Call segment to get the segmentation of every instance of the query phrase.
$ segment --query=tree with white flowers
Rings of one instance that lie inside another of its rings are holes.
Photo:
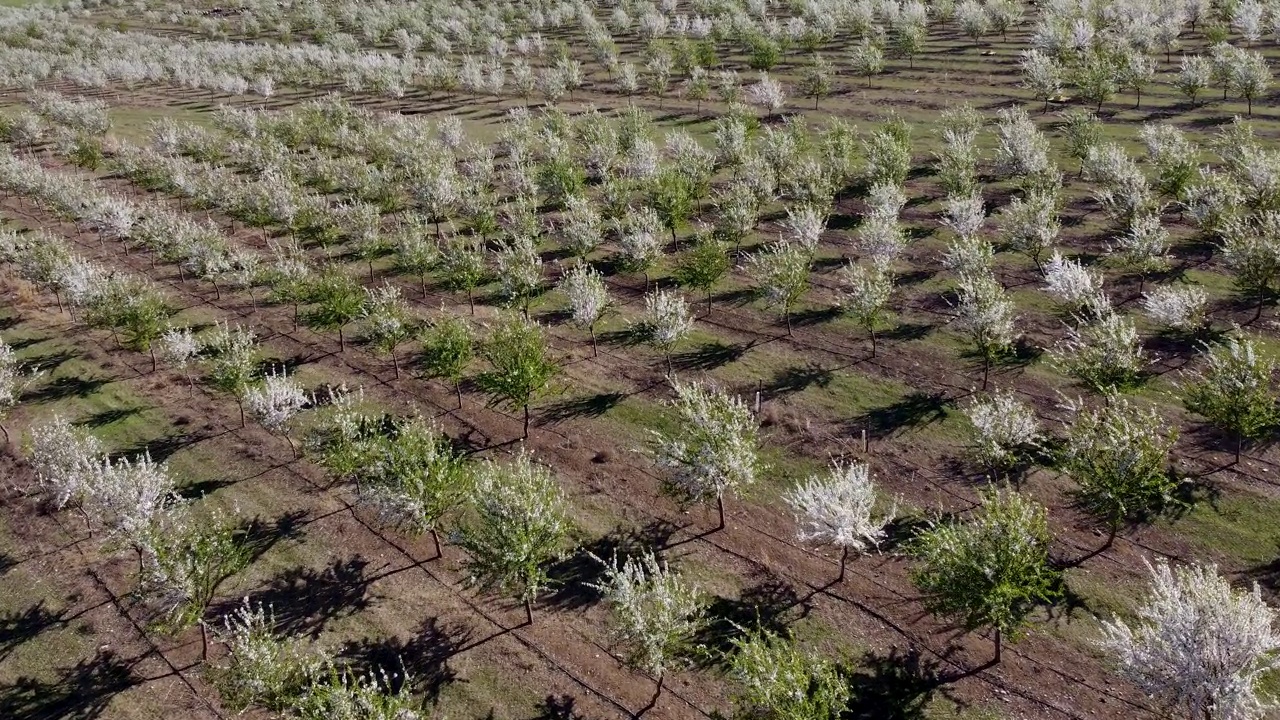
[[[877,547],[886,537],[886,528],[894,519],[896,508],[881,509],[877,507],[881,502],[868,465],[864,463],[836,461],[827,473],[812,475],[787,492],[783,497],[791,507],[798,523],[797,538],[804,542],[816,541],[833,545],[841,549],[840,569],[836,583],[844,580],[848,558],[851,552],[860,554]]]
[[[667,671],[686,663],[696,635],[706,624],[704,594],[692,583],[647,550],[639,556],[620,561],[616,555],[608,562],[595,558],[606,567],[600,582],[587,585],[601,593],[610,610],[608,624],[614,642],[624,647],[626,665],[652,675],[656,682],[655,704],[662,691]]]
[[[763,629],[758,629],[734,639],[729,674],[736,687],[733,697],[737,717],[770,720],[837,720],[847,711],[851,691],[850,684],[836,663],[810,650],[803,650],[793,638],[781,636]]]
[[[655,211],[647,206],[637,210],[631,211],[621,223],[619,240],[620,252],[619,265],[625,272],[644,273],[647,289],[649,282],[649,272],[662,255],[663,227],[661,219]]]
[[[570,255],[582,261],[603,243],[603,221],[593,202],[584,196],[574,195],[566,199],[565,208],[560,227],[566,249]]]
[[[1044,253],[1053,246],[1060,229],[1057,199],[1053,193],[1036,190],[1014,199],[1002,209],[999,218],[1001,231],[1012,248],[1032,259],[1039,271],[1044,272],[1041,260]]]
[[[809,288],[809,273],[812,256],[800,245],[783,240],[767,246],[749,257],[748,264],[752,275],[756,280],[758,290],[767,305],[781,307],[788,334],[792,333],[791,311]]]
[[[240,411],[241,427],[245,427],[245,416],[243,399],[245,392],[257,377],[259,352],[255,336],[251,330],[238,325],[232,326],[220,322],[207,338],[204,344],[208,352],[208,380],[213,387],[236,398]]]
[[[1263,690],[1264,681],[1280,669],[1280,637],[1275,630],[1276,612],[1265,603],[1256,584],[1251,591],[1235,590],[1213,565],[1194,565],[1174,568],[1164,559],[1148,565],[1152,578],[1152,586],[1133,623],[1118,618],[1104,623],[1100,646],[1115,657],[1125,674],[1149,694],[1190,717],[1208,720],[1260,720],[1276,707],[1276,701]]]
[[[363,306],[362,315],[365,339],[375,351],[391,356],[396,379],[400,377],[397,349],[416,332],[415,322],[408,305],[402,297],[399,287],[387,283],[379,288],[365,288],[366,298]]]
[[[39,372],[23,372],[19,361],[12,347],[0,339],[0,430],[3,434],[6,449],[10,442],[10,435],[8,429],[4,426],[4,421],[10,409],[17,405],[23,392],[38,376]]]
[[[1260,317],[1280,275],[1280,212],[1268,211],[1245,218],[1234,219],[1226,222],[1223,231],[1222,258],[1235,277],[1236,284],[1241,290],[1255,295],[1258,299],[1254,317],[1255,321]]]
[[[299,452],[289,434],[288,423],[307,405],[308,399],[300,383],[283,369],[273,370],[262,378],[260,383],[247,389],[244,393],[244,404],[250,413],[269,433],[282,435],[288,443],[296,460]]]
[[[1057,365],[1092,389],[1101,392],[1126,388],[1137,381],[1145,364],[1144,353],[1136,327],[1132,319],[1109,310],[1102,310],[1093,317],[1067,329],[1067,336],[1050,349],[1050,356]]]
[[[1143,409],[1123,397],[1111,396],[1103,407],[1094,410],[1075,400],[1063,406],[1073,418],[1067,426],[1067,441],[1062,457],[1062,468],[1078,483],[1077,495],[1084,509],[1106,523],[1111,533],[1108,544],[1112,542],[1122,522],[1147,519],[1164,508],[1171,499],[1178,482],[1168,470],[1168,454],[1177,439],[1177,431],[1166,424],[1154,408]]]
[[[871,356],[875,358],[877,350],[877,341],[876,330],[887,322],[894,284],[892,275],[880,265],[873,263],[870,267],[850,262],[841,270],[841,279],[844,287],[841,297],[841,307],[844,312],[868,333],[871,344]]]
[[[995,159],[997,167],[1001,172],[1018,179],[1037,176],[1047,173],[1051,168],[1048,140],[1022,108],[1016,107],[999,110],[996,128],[997,142]]]
[[[416,416],[396,422],[394,433],[379,435],[374,441],[374,452],[380,460],[359,471],[359,501],[374,509],[382,523],[412,534],[431,533],[437,557],[441,555],[439,532],[444,517],[461,506],[472,493],[472,477],[463,455],[454,448],[450,438],[428,421]]]
[[[1045,267],[1046,292],[1075,310],[1082,308],[1093,298],[1103,291],[1102,286],[1103,282],[1101,274],[1091,268],[1087,268],[1078,260],[1066,259],[1056,250]]]
[[[977,399],[963,410],[971,425],[970,446],[974,457],[995,473],[1006,473],[1017,468],[1042,441],[1043,433],[1033,408],[1021,400],[1011,391],[998,391],[989,396]]]
[[[161,360],[183,374],[187,378],[189,385],[193,387],[194,379],[188,370],[198,357],[201,350],[201,344],[192,329],[188,327],[169,327],[161,336],[157,342],[157,351]]]
[[[983,362],[983,374],[982,391],[987,389],[991,364],[1011,348],[1017,335],[1014,325],[1014,302],[1009,298],[1006,290],[990,272],[961,277],[958,300],[953,321],[959,330],[968,337]]]
[[[1201,354],[1203,367],[1186,371],[1183,386],[1183,401],[1187,409],[1207,419],[1214,426],[1235,436],[1235,462],[1239,462],[1244,442],[1263,437],[1280,422],[1280,411],[1272,377],[1276,366],[1276,361],[1251,338],[1237,332],[1221,343],[1206,347]]]
[[[671,353],[677,343],[685,337],[693,328],[694,320],[687,303],[679,293],[673,291],[656,290],[646,295],[644,313],[636,326],[637,334],[665,355],[668,375],[672,373]]]
[[[1143,310],[1149,319],[1164,328],[1180,332],[1191,333],[1197,332],[1205,327],[1208,296],[1200,286],[1160,285],[1143,294],[1142,301]]]
[[[654,431],[653,455],[658,465],[665,470],[664,491],[686,502],[705,502],[715,498],[719,517],[717,530],[725,527],[724,496],[753,484],[762,470],[756,421],[746,403],[740,399],[712,386],[695,382],[683,383],[672,380],[676,397],[669,404],[677,413],[672,431]]]
[[[767,72],[760,72],[759,81],[747,88],[747,99],[753,104],[758,106],[766,111],[766,116],[776,115],[786,104],[786,93],[781,83],[769,76]]]
[[[1035,48],[1023,52],[1020,62],[1023,87],[1031,91],[1034,98],[1043,102],[1043,111],[1047,111],[1051,100],[1060,93],[1063,85],[1061,69],[1052,56]]]
[[[861,43],[852,50],[849,58],[850,64],[856,74],[866,78],[867,86],[870,87],[872,77],[884,71],[885,63],[884,53],[880,46],[868,38],[864,38]]]
[[[589,330],[592,342],[593,356],[598,356],[598,349],[595,328],[612,306],[612,300],[609,295],[603,276],[591,266],[584,263],[579,263],[566,272],[558,286],[568,299],[572,323],[579,328]]]
[[[522,449],[513,459],[504,463],[488,460],[482,462],[476,473],[475,489],[470,510],[457,533],[458,544],[470,554],[466,567],[471,581],[483,589],[509,595],[523,603],[526,614],[526,624],[531,624],[533,603],[549,582],[546,566],[563,551],[570,526],[564,493],[551,470],[534,459]]]
[[[995,663],[1000,663],[1003,638],[1019,631],[1035,608],[1056,598],[1060,573],[1051,566],[1048,552],[1050,541],[1045,508],[1014,491],[992,488],[982,493],[981,504],[967,520],[934,523],[917,537],[910,551],[921,562],[912,572],[912,581],[925,595],[925,605],[930,611],[956,619],[967,630],[990,628],[993,633]]]
[[[55,509],[73,506],[81,510],[87,526],[91,522],[84,505],[92,489],[92,480],[100,465],[103,452],[100,441],[95,437],[58,414],[48,420],[34,425],[30,428],[25,448],[29,463],[36,477],[36,486],[43,500]]]

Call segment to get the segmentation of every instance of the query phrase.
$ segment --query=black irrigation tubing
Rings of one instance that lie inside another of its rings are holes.
[[[736,558],[766,572],[786,577],[787,573],[778,571],[756,560],[746,556],[729,547],[710,539],[705,535],[697,535],[691,539],[704,543],[718,551]],[[997,679],[985,677],[985,674],[980,674],[983,682],[988,683],[1048,708],[1073,718],[1079,717],[1059,708],[1050,702],[1028,695],[1023,691],[1005,685]],[[584,682],[575,677],[571,672],[561,666],[544,651],[532,644],[524,638],[519,638],[522,643],[529,643],[532,649],[592,693],[600,695],[616,706],[621,707],[616,701],[605,696]],[[945,661],[958,669],[964,668],[940,652],[932,648],[917,637],[906,632],[895,623],[889,622],[889,626],[915,644],[925,648],[933,655]],[[748,529],[781,544],[797,550],[813,557],[818,558],[834,567],[835,562],[798,545],[764,532],[754,527]],[[587,483],[595,487],[598,492],[603,492],[614,500],[629,505],[634,509],[654,519],[666,520],[660,516],[645,509],[623,497],[612,494],[593,483]],[[855,567],[850,569],[865,580],[898,597],[904,601],[914,601],[912,598],[863,573]],[[1080,681],[1064,673],[1057,668],[1015,650],[1015,654],[1033,663],[1071,680],[1078,682]],[[352,364],[343,357],[343,363],[358,373],[371,376],[381,384],[390,385],[382,380],[365,369]],[[858,607],[878,621],[883,622],[887,619],[878,612],[872,611],[861,603],[855,603],[853,607]],[[402,552],[411,560],[417,561],[396,544],[377,531],[369,529],[384,542]],[[469,606],[473,607],[481,616],[501,628],[503,626],[484,613],[468,599],[463,598]],[[639,466],[628,463],[629,467],[652,478],[656,477],[653,473]],[[286,466],[291,473],[303,478],[310,484],[318,489],[323,489],[299,474],[291,466]],[[285,333],[278,333],[305,347],[309,345]],[[465,425],[475,428],[473,424],[466,420],[455,415],[456,419]],[[793,576],[792,580],[808,586],[808,581]],[[448,585],[431,574],[429,570],[423,567],[425,572],[443,585]],[[554,431],[556,435],[567,439],[567,435]],[[206,299],[203,304],[218,306]],[[1089,686],[1097,691],[1112,694],[1101,689]],[[517,418],[504,414],[509,419],[515,422]],[[239,436],[234,427],[229,430]],[[361,519],[357,518],[358,522],[368,527]],[[845,602],[849,601],[845,598],[837,598]],[[403,387],[397,390],[403,393]],[[839,597],[832,594],[833,599]],[[428,399],[430,404],[436,404]],[[454,414],[452,410],[447,413]],[[218,308],[226,311],[226,308]],[[420,396],[417,392],[414,396]]]

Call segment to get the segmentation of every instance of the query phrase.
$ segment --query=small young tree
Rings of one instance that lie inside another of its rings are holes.
[[[552,357],[541,325],[519,316],[507,315],[500,318],[486,341],[481,344],[479,355],[490,364],[490,369],[477,376],[476,383],[492,397],[491,403],[504,403],[523,409],[523,438],[527,439],[530,421],[530,406],[535,399],[551,392],[551,382],[562,372],[559,362]]]
[[[649,272],[662,255],[662,241],[661,237],[662,221],[657,212],[647,206],[638,210],[630,211],[621,223],[619,241],[620,250],[619,267],[626,272],[644,274],[646,289],[649,283]]]
[[[1275,630],[1275,611],[1264,602],[1256,583],[1251,592],[1236,590],[1211,566],[1195,565],[1174,569],[1163,559],[1147,565],[1152,577],[1152,588],[1133,625],[1117,618],[1104,624],[1100,646],[1116,658],[1125,674],[1147,693],[1188,716],[1208,720],[1260,720],[1276,707],[1276,700],[1262,689],[1266,679],[1280,670],[1280,637]]]
[[[840,569],[836,583],[844,580],[847,562],[851,550],[860,554],[878,546],[886,537],[885,527],[894,519],[896,508],[891,508],[882,513],[877,513],[878,493],[868,465],[861,463],[834,462],[828,474],[813,475],[786,493],[784,498],[792,508],[799,526],[797,534],[799,540],[805,542],[815,541],[832,544],[841,549]]]
[[[1057,365],[1092,389],[1102,392],[1128,387],[1137,382],[1145,362],[1141,341],[1132,319],[1111,311],[1105,305],[1094,313],[1097,317],[1068,328],[1066,337],[1050,349],[1050,356]]]
[[[549,582],[546,566],[562,552],[569,527],[563,492],[550,470],[534,461],[523,449],[511,462],[503,464],[485,460],[477,470],[476,487],[470,515],[458,531],[458,544],[471,555],[467,563],[471,580],[485,590],[508,594],[523,602],[526,613],[526,624],[531,624],[533,602]]]
[[[615,643],[625,646],[625,664],[653,676],[656,682],[656,692],[650,708],[661,695],[667,671],[687,660],[686,655],[693,645],[693,639],[706,623],[704,615],[705,598],[698,588],[649,551],[620,563],[616,554],[608,564],[596,557],[606,567],[601,582],[587,585],[599,591],[610,608],[609,623]]]
[[[927,30],[917,23],[902,21],[893,27],[891,39],[893,49],[897,55],[908,58],[910,68],[914,69],[914,58],[924,50],[927,37]]]
[[[359,500],[375,508],[382,523],[413,534],[431,533],[437,557],[442,555],[439,534],[440,524],[446,515],[459,507],[469,498],[472,491],[472,479],[464,457],[455,450],[449,438],[420,416],[397,422],[394,433],[379,436],[375,450],[380,460],[362,472]]]
[[[959,330],[967,336],[983,362],[983,392],[987,389],[990,367],[993,362],[1010,350],[1017,335],[1014,325],[1014,304],[1003,287],[993,275],[985,273],[961,278],[955,322]]]
[[[248,408],[249,412],[268,432],[283,436],[288,443],[295,460],[299,457],[297,448],[289,434],[289,422],[307,405],[308,399],[301,385],[282,368],[279,372],[271,371],[262,380],[260,384],[248,388],[244,393],[243,404]]]
[[[39,372],[23,373],[19,361],[12,347],[0,339],[0,431],[3,435],[6,450],[10,442],[10,435],[8,429],[4,426],[4,421],[10,409],[17,405],[24,390],[38,378]]]
[[[399,271],[418,278],[422,297],[427,296],[427,278],[441,260],[441,250],[436,238],[427,234],[426,228],[419,223],[410,222],[395,235],[395,259],[396,267]]]
[[[681,168],[669,168],[658,173],[648,191],[648,206],[656,212],[662,224],[670,233],[672,242],[676,241],[677,231],[684,227],[693,211],[698,194],[695,184]]]
[[[466,291],[471,314],[475,314],[474,291],[488,278],[488,270],[483,242],[473,237],[456,237],[444,244],[441,253],[441,258],[437,269],[443,285],[448,289],[455,292]]]
[[[450,314],[445,318],[429,324],[424,330],[421,339],[422,351],[419,364],[426,378],[442,378],[453,384],[457,398],[459,410],[462,406],[461,380],[475,353],[475,341],[471,327],[466,321]]]
[[[240,413],[241,427],[245,427],[245,418],[243,398],[246,390],[257,377],[259,351],[253,331],[238,325],[233,327],[221,322],[215,328],[206,341],[205,345],[208,351],[208,380],[213,387],[236,398]]]
[[[294,640],[278,636],[273,629],[277,623],[272,612],[259,605],[253,606],[246,597],[241,607],[223,617],[223,629],[216,632],[218,639],[227,646],[228,652],[220,664],[210,666],[207,671],[211,683],[217,690],[224,708],[240,713],[254,705],[278,712],[290,710],[303,693],[309,678],[319,669],[319,658],[308,658]]]
[[[871,343],[871,357],[875,358],[877,350],[877,341],[876,330],[887,322],[890,302],[894,288],[893,278],[888,271],[874,264],[870,267],[856,264],[851,261],[842,269],[841,278],[844,285],[841,304],[843,311],[868,333]]]
[[[1035,263],[1037,270],[1045,272],[1040,260],[1046,251],[1053,246],[1060,229],[1057,200],[1053,193],[1041,191],[1032,191],[1021,197],[1014,198],[999,214],[1000,228],[1011,248],[1026,255]]]
[[[613,305],[602,275],[590,265],[579,263],[566,272],[559,286],[569,301],[571,321],[575,326],[589,331],[592,342],[593,356],[598,356],[598,348],[595,327]]]
[[[655,290],[645,296],[645,313],[636,325],[637,334],[649,344],[663,353],[666,361],[668,376],[672,373],[671,353],[677,343],[687,335],[692,329],[694,321],[689,311],[687,303],[679,293],[660,290]]]
[[[1048,554],[1050,539],[1044,507],[1011,490],[1001,491],[993,488],[983,492],[981,507],[966,521],[935,524],[916,539],[911,551],[921,562],[912,572],[913,583],[925,594],[925,604],[929,611],[956,618],[968,631],[986,627],[992,628],[995,651],[993,663],[999,663],[1003,636],[1017,634],[1037,605],[1056,599],[1059,573],[1051,567]]]
[[[1022,53],[1020,64],[1023,87],[1031,91],[1036,100],[1040,100],[1044,103],[1042,111],[1048,111],[1049,102],[1061,92],[1062,86],[1061,69],[1054,60],[1052,56],[1038,49],[1034,48]]]
[[[495,255],[495,268],[501,287],[502,294],[510,305],[521,307],[524,316],[528,318],[530,305],[533,299],[543,291],[542,260],[531,237],[522,234],[501,245]]]
[[[814,54],[810,65],[804,68],[799,87],[803,96],[813,98],[815,102],[814,109],[818,111],[821,100],[831,94],[835,76],[835,69],[832,63],[819,54]]]
[[[125,345],[131,349],[150,354],[153,373],[157,370],[156,342],[161,338],[167,328],[168,322],[174,311],[167,299],[159,290],[148,283],[136,283],[120,308],[119,324],[123,332]]]
[[[1208,298],[1204,290],[1197,286],[1180,286],[1160,285],[1143,294],[1142,302],[1144,311],[1148,318],[1163,328],[1184,333],[1194,333],[1206,327],[1206,309]]]
[[[32,426],[29,431],[25,451],[36,478],[36,486],[44,502],[58,510],[71,505],[80,509],[87,526],[91,529],[90,518],[83,507],[92,489],[92,481],[100,466],[103,451],[97,438],[56,414],[49,420]]]
[[[1221,343],[1205,348],[1203,354],[1204,369],[1187,371],[1183,388],[1183,401],[1187,409],[1207,419],[1211,424],[1235,437],[1235,459],[1238,464],[1245,441],[1262,437],[1280,421],[1280,414],[1272,378],[1277,363],[1262,352],[1250,337],[1234,334]]]
[[[194,380],[189,371],[190,366],[195,362],[201,350],[201,344],[190,327],[177,328],[169,327],[157,341],[157,350],[161,360],[183,374],[188,381],[190,387],[194,388]]]
[[[1073,310],[1078,310],[1085,307],[1103,291],[1102,286],[1103,282],[1101,274],[1091,268],[1087,268],[1078,260],[1071,260],[1065,258],[1056,250],[1045,267],[1046,292]]]
[[[676,398],[670,403],[676,413],[674,429],[669,432],[654,431],[653,455],[658,465],[667,471],[663,489],[683,501],[701,502],[716,499],[719,518],[717,530],[725,528],[724,495],[752,484],[763,467],[758,452],[757,424],[745,402],[720,390],[696,382],[685,384],[672,380]]]
[[[238,525],[216,510],[198,518],[190,508],[181,507],[165,514],[146,529],[144,542],[146,559],[140,584],[145,597],[158,606],[165,619],[165,630],[174,633],[197,623],[201,627],[202,658],[208,659],[208,629],[204,616],[215,597],[218,587],[226,580],[247,567],[251,559],[251,551],[243,536],[238,531]]]
[[[791,311],[809,288],[809,273],[812,256],[800,246],[786,241],[779,241],[750,256],[748,262],[751,274],[756,280],[758,290],[767,305],[781,307],[789,336],[792,332]]]
[[[1091,409],[1071,402],[1065,407],[1074,419],[1067,427],[1067,443],[1062,458],[1062,467],[1078,484],[1078,497],[1086,510],[1107,524],[1110,532],[1109,546],[1123,522],[1149,518],[1163,508],[1170,500],[1178,482],[1167,469],[1168,453],[1176,441],[1177,434],[1154,409],[1143,410],[1124,398],[1112,396],[1101,409]]]
[[[1103,104],[1118,91],[1118,69],[1113,59],[1098,49],[1087,54],[1075,67],[1072,79],[1078,90],[1082,99],[1095,105],[1095,112],[1099,112]]]
[[[1211,85],[1213,76],[1213,65],[1210,59],[1197,55],[1184,55],[1181,60],[1180,68],[1173,82],[1181,94],[1187,98],[1189,103],[1194,107],[1198,95]]]
[[[566,200],[566,207],[560,227],[566,250],[581,262],[603,243],[603,221],[592,201],[584,196],[572,196]]]
[[[766,720],[837,720],[847,711],[851,688],[836,664],[811,652],[802,651],[793,639],[781,637],[765,630],[756,630],[743,637],[735,638],[729,673],[736,686],[734,701],[738,717]]]
[[[876,43],[864,38],[862,42],[851,51],[849,60],[851,66],[856,74],[866,77],[867,87],[871,87],[871,78],[884,71],[885,61],[882,49]]]
[[[711,313],[712,301],[712,291],[716,284],[720,282],[733,266],[729,256],[727,245],[709,232],[698,233],[694,246],[683,254],[675,271],[675,278],[680,285],[696,289],[706,294],[707,312]]]
[[[1006,473],[1015,469],[1026,459],[1030,452],[1040,445],[1043,434],[1033,408],[1023,402],[1011,391],[1002,391],[974,401],[964,411],[972,426],[970,445],[973,456],[994,473]]]
[[[365,290],[366,296],[362,311],[365,339],[373,349],[379,353],[389,355],[393,362],[395,377],[399,380],[400,374],[397,349],[416,332],[415,324],[408,306],[402,297],[399,288],[388,283],[380,288]]]
[[[1264,95],[1272,82],[1273,77],[1265,57],[1261,52],[1249,50],[1240,50],[1237,55],[1232,71],[1230,82],[1231,87],[1237,94],[1246,99],[1248,116],[1252,117],[1252,103],[1254,99]]]
[[[337,331],[340,341],[340,352],[345,352],[345,327],[363,313],[366,296],[363,288],[359,283],[336,266],[332,266],[318,276],[310,289],[309,299],[314,305],[304,316],[304,322],[313,328],[323,331]]]

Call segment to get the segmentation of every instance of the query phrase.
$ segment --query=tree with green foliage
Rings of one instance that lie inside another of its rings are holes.
[[[308,299],[313,306],[304,315],[303,320],[308,326],[321,331],[337,331],[340,342],[340,352],[345,352],[345,327],[359,317],[364,310],[366,297],[364,289],[357,281],[337,266],[332,266],[321,272],[312,284],[308,293]]]
[[[1202,353],[1204,368],[1186,372],[1183,388],[1183,401],[1187,409],[1207,419],[1210,424],[1235,436],[1235,461],[1239,462],[1245,441],[1262,438],[1280,422],[1280,413],[1272,378],[1276,365],[1275,360],[1264,353],[1253,339],[1237,334],[1216,345],[1206,347]]]
[[[163,611],[165,629],[173,633],[199,623],[201,629],[202,657],[208,659],[208,631],[204,616],[220,584],[249,565],[252,555],[248,543],[236,525],[217,510],[198,518],[190,508],[180,507],[162,514],[143,532],[144,561],[141,583],[143,595]]]
[[[454,292],[466,291],[471,314],[475,314],[474,291],[487,280],[488,274],[484,244],[474,237],[456,237],[444,244],[437,270],[445,288]]]
[[[628,666],[650,674],[656,680],[656,693],[649,707],[656,703],[661,694],[667,671],[686,661],[697,634],[706,624],[704,595],[680,573],[674,572],[651,552],[647,551],[622,563],[616,555],[607,563],[599,558],[593,558],[606,566],[601,581],[587,585],[600,592],[610,609],[609,626],[614,641],[625,648],[624,660]]]
[[[1077,495],[1083,507],[1094,516],[1106,522],[1110,532],[1108,547],[1125,521],[1146,519],[1163,509],[1171,500],[1178,483],[1168,469],[1168,454],[1177,439],[1177,429],[1169,426],[1154,409],[1142,410],[1124,397],[1108,397],[1105,407],[1093,410],[1073,402],[1066,407],[1073,420],[1067,427],[1068,435],[1060,466],[1078,483]]]
[[[374,508],[383,523],[413,534],[430,533],[435,547],[437,559],[442,554],[439,536],[440,523],[446,515],[459,507],[469,498],[472,491],[472,477],[463,455],[456,451],[447,436],[420,416],[397,421],[392,432],[379,435],[374,442],[374,452],[380,460],[361,470],[360,501]]]
[[[809,273],[812,256],[799,244],[779,241],[750,256],[748,262],[751,273],[755,279],[760,294],[767,305],[781,307],[788,335],[792,335],[791,311],[809,288]]]
[[[463,319],[452,315],[428,324],[422,333],[421,340],[422,351],[419,360],[419,365],[425,377],[445,379],[453,384],[456,394],[459,410],[462,406],[461,381],[475,354],[475,337],[470,325]]]
[[[684,502],[703,502],[716,499],[719,520],[718,530],[725,528],[724,496],[727,492],[740,490],[754,483],[763,467],[759,454],[758,427],[750,409],[742,400],[714,387],[696,382],[685,384],[672,380],[675,398],[670,404],[676,412],[675,424],[670,432],[655,431],[653,455],[658,465],[667,471],[663,490]]]
[[[526,624],[531,624],[533,602],[548,585],[547,565],[563,551],[570,524],[566,514],[564,493],[550,469],[535,462],[523,448],[512,461],[500,464],[491,460],[484,461],[476,472],[476,487],[469,516],[461,525],[457,534],[458,544],[470,554],[467,566],[471,581],[485,590],[506,593],[525,603]]]
[[[362,311],[362,318],[364,322],[365,339],[376,352],[391,356],[396,380],[401,376],[396,349],[416,333],[416,321],[407,304],[402,298],[398,287],[386,283],[382,288],[366,289],[367,298]]]
[[[530,424],[530,405],[536,398],[552,392],[551,383],[561,372],[560,363],[552,357],[542,325],[517,315],[505,315],[498,320],[489,337],[480,347],[480,356],[489,363],[490,369],[476,377],[477,384],[492,397],[491,404],[504,403],[523,409],[523,438],[527,438]]]
[[[924,604],[932,612],[954,618],[966,629],[992,628],[995,652],[993,663],[1000,663],[1002,640],[1006,634],[1014,638],[1036,606],[1056,599],[1060,573],[1050,565],[1048,549],[1051,540],[1044,507],[1014,491],[991,488],[982,493],[982,504],[967,521],[936,523],[919,535],[911,546],[912,554],[921,562],[912,572],[913,583],[925,594]]]
[[[277,623],[272,610],[261,605],[251,605],[246,596],[241,607],[223,617],[223,629],[214,631],[218,638],[227,648],[228,652],[218,664],[206,668],[207,677],[218,692],[222,706],[234,712],[242,712],[253,706],[259,706],[271,711],[282,712],[292,709],[305,690],[309,680],[319,668],[317,659],[309,657],[294,638],[283,637],[274,631]]]
[[[125,345],[131,349],[150,354],[153,373],[157,368],[156,343],[168,328],[168,321],[175,311],[162,292],[147,282],[136,286],[131,294],[125,299],[120,311],[119,321],[123,332]]]
[[[236,398],[240,412],[241,427],[245,427],[244,394],[257,377],[259,352],[253,332],[238,325],[233,327],[221,322],[204,342],[208,357],[208,378],[211,386]]]
[[[682,255],[675,271],[675,278],[680,285],[704,292],[707,304],[707,312],[711,313],[712,303],[712,289],[722,280],[732,267],[727,244],[717,239],[713,233],[705,232],[698,235],[693,246]]]
[[[693,211],[697,195],[696,185],[686,173],[676,168],[669,168],[662,171],[655,179],[648,192],[648,204],[657,214],[662,224],[671,234],[671,240],[676,241],[676,232],[687,223]]]
[[[804,68],[799,85],[802,94],[806,97],[811,97],[815,100],[814,110],[819,109],[819,104],[822,99],[830,95],[832,91],[836,72],[833,64],[819,54],[814,54],[810,65]]]
[[[847,711],[851,688],[835,663],[812,652],[801,649],[794,639],[760,629],[733,640],[734,651],[731,656],[729,673],[736,686],[734,697],[735,717],[757,720],[838,720]]]
[[[914,57],[924,50],[927,34],[926,29],[914,22],[899,22],[892,31],[892,43],[894,51],[901,56],[908,58],[910,68],[914,68]]]

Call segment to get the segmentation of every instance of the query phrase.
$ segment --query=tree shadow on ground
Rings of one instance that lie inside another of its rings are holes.
[[[810,609],[808,602],[799,596],[792,585],[778,578],[770,578],[761,583],[742,590],[737,599],[717,597],[706,610],[707,623],[694,639],[695,644],[706,649],[698,664],[705,668],[725,666],[733,649],[733,642],[748,633],[757,630],[780,634],[784,633],[790,624],[806,616]]]
[[[574,418],[595,418],[604,414],[614,407],[626,397],[625,393],[615,392],[613,393],[600,393],[583,397],[573,398],[548,406],[539,412],[536,424],[540,426],[556,424]]]
[[[82,356],[79,352],[67,350],[60,350],[54,352],[26,358],[22,365],[24,369],[33,370],[45,373],[53,373],[64,363]],[[22,349],[15,345],[11,346],[15,351]]]
[[[1266,596],[1273,601],[1280,598],[1280,557],[1269,562],[1257,565],[1243,571],[1244,577],[1252,582],[1256,583]],[[1276,550],[1280,550],[1279,544]]]
[[[192,433],[173,433],[160,438],[139,442],[133,445],[122,448],[113,453],[113,457],[130,457],[147,453],[155,462],[163,462],[179,451],[204,439]],[[137,413],[141,409],[134,409],[130,414]]]
[[[927,707],[935,694],[948,679],[939,672],[939,661],[923,658],[919,650],[912,648],[904,651],[894,648],[887,654],[872,652],[864,654],[857,669],[847,675],[850,691],[848,709],[842,717],[846,720],[924,720]]]
[[[811,362],[804,366],[792,366],[778,370],[773,377],[762,389],[766,394],[773,395],[800,392],[812,386],[826,388],[834,378],[834,371],[820,366]]]
[[[325,568],[296,567],[288,569],[273,579],[265,589],[249,594],[249,602],[274,609],[275,631],[290,636],[306,634],[316,639],[329,622],[356,614],[368,607],[374,598],[369,596],[370,579],[365,573],[370,561],[358,556],[343,560],[334,560]]]
[[[45,608],[45,600],[41,601],[25,610],[0,612],[0,662],[4,661],[15,649],[50,628],[65,623],[65,610],[57,613],[51,612]]]
[[[21,402],[25,404],[37,404],[58,401],[73,397],[85,398],[112,381],[105,378],[61,377],[29,390],[23,395]]]
[[[867,428],[870,435],[877,438],[885,437],[898,430],[919,428],[944,419],[949,401],[943,392],[932,393],[921,391],[915,391],[888,405],[870,411],[860,418],[855,418],[851,425],[851,430],[855,432],[863,427]]]
[[[751,346],[751,343],[739,344],[729,344],[716,341],[706,343],[695,349],[671,354],[671,364],[674,369],[684,371],[709,371],[739,360]]]
[[[248,550],[253,561],[259,558],[278,543],[284,540],[295,540],[301,537],[305,531],[302,522],[308,514],[300,509],[283,513],[270,520],[255,517],[242,523],[237,532],[238,537]]]
[[[9,570],[18,565],[20,561],[16,559],[9,552],[0,552],[0,576],[6,574]]]
[[[880,333],[879,337],[886,340],[900,341],[904,342],[918,340],[924,338],[934,329],[933,325],[926,323],[899,323],[888,329]]]
[[[28,677],[21,677],[11,684],[0,685],[0,717],[9,720],[90,720],[103,715],[115,695],[142,681],[133,674],[131,662],[126,662],[109,650],[88,661],[82,660],[74,666],[59,672],[60,680],[47,682]]]
[[[577,713],[575,709],[576,699],[568,694],[561,695],[548,695],[537,706],[537,714],[530,720],[586,720],[587,716]]]
[[[817,308],[811,308],[792,313],[791,322],[794,327],[801,327],[812,326],[831,322],[839,318],[844,312],[841,306],[828,306]]]
[[[647,551],[657,553],[667,546],[670,538],[681,528],[667,521],[655,520],[639,528],[620,528],[579,547],[573,554],[552,564],[547,570],[555,590],[541,601],[544,606],[558,609],[579,610],[592,606],[602,599],[600,592],[588,584],[600,582],[606,568],[605,563],[611,563],[615,557],[622,563]]]
[[[411,690],[424,695],[427,702],[435,701],[444,686],[456,679],[456,674],[448,665],[448,660],[466,644],[471,635],[471,630],[461,624],[443,625],[438,618],[428,618],[421,624],[412,637],[407,640],[396,638],[363,638],[346,642],[337,653],[355,670],[386,678],[391,691],[398,692],[405,683],[406,675]]]

